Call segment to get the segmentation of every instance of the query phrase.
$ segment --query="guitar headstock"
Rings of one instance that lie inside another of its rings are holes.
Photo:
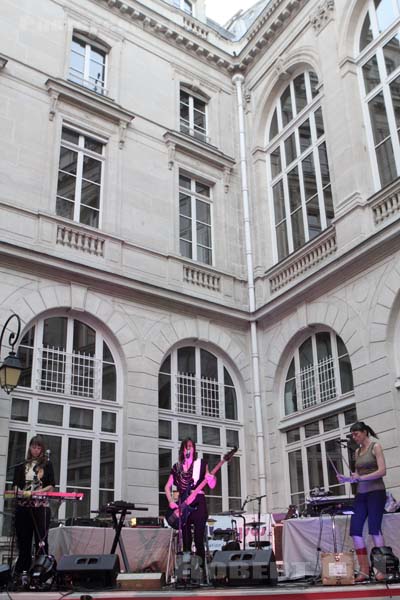
[[[226,462],[228,462],[233,456],[237,451],[239,449],[235,446],[227,453],[223,456],[223,460]]]

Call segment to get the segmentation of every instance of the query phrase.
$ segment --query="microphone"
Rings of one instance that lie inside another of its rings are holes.
[[[335,439],[334,441],[337,443],[341,444],[343,443],[348,444],[350,441],[350,439],[344,439],[340,438],[341,439]],[[348,438],[348,436],[346,437]]]
[[[49,449],[48,448],[45,452],[46,460],[48,463],[50,460],[51,450]]]

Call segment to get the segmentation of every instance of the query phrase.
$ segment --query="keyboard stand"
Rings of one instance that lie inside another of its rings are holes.
[[[115,531],[115,534],[110,553],[114,554],[118,545],[120,549],[126,573],[130,573],[131,572],[129,563],[122,537],[121,536],[121,531],[124,524],[124,521],[127,514],[132,514],[127,509],[123,509],[119,511],[109,510],[107,511],[110,512],[112,517],[113,527]],[[120,514],[119,519],[117,518],[117,514]]]

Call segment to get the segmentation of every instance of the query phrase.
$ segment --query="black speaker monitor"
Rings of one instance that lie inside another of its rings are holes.
[[[80,586],[88,588],[100,588],[115,587],[120,568],[118,555],[114,554],[108,554],[104,555],[64,555],[60,560],[57,569],[58,578],[60,585],[77,587],[75,586]]]
[[[276,585],[278,580],[275,558],[271,547],[263,550],[254,549],[235,551],[217,551],[214,555],[212,562],[210,564],[210,576],[211,580],[214,585]]]

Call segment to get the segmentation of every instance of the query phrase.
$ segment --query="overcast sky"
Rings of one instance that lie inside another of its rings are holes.
[[[208,17],[223,25],[235,14],[241,9],[246,9],[255,4],[257,0],[206,0],[206,13]]]

